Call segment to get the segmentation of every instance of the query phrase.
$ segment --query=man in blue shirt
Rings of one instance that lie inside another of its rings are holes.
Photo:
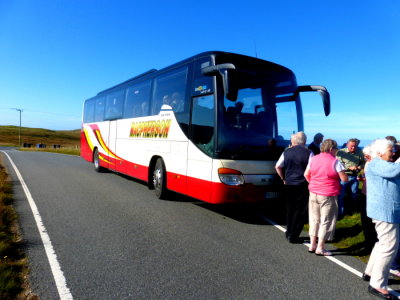
[[[338,214],[339,218],[343,217],[345,208],[344,197],[350,188],[350,193],[353,207],[357,207],[357,199],[358,187],[359,183],[357,177],[358,173],[364,168],[365,162],[364,154],[358,148],[358,139],[349,139],[347,143],[347,147],[338,151],[336,155],[337,159],[342,162],[345,167],[345,172],[348,176],[348,182],[341,182],[342,187],[341,192],[338,198]]]

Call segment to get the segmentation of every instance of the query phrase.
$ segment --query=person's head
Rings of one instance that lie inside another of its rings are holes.
[[[305,145],[307,138],[304,132],[300,131],[292,135],[291,140],[293,146],[300,145]]]
[[[181,94],[178,92],[173,92],[171,97],[172,97],[173,100],[181,100]]]
[[[317,133],[316,135],[315,133],[314,140],[313,138],[314,143],[318,145],[322,143],[320,142],[322,142],[324,137],[322,133]]]
[[[347,143],[347,148],[350,153],[354,153],[357,149],[358,145],[360,141],[358,139],[352,138],[353,139],[349,139]]]
[[[335,155],[337,150],[338,150],[337,146],[337,142],[335,140],[329,139],[327,139],[323,141],[320,147],[321,152],[326,153],[331,153],[334,155]]]
[[[392,159],[393,153],[393,149],[394,145],[392,141],[385,139],[378,139],[373,142],[370,147],[371,151],[371,158],[380,158],[387,161],[391,161]]]
[[[164,95],[163,98],[163,104],[168,104],[169,106],[170,102],[170,98],[169,95]]]

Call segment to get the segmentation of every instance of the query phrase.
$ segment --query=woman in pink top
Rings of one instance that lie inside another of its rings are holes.
[[[311,241],[309,252],[317,255],[328,256],[333,254],[325,249],[325,241],[333,239],[338,211],[337,202],[341,187],[340,180],[344,181],[348,180],[344,167],[341,162],[336,159],[337,145],[336,141],[327,138],[321,145],[321,153],[311,158],[304,174],[305,177],[309,183],[310,198],[309,199],[309,233]]]

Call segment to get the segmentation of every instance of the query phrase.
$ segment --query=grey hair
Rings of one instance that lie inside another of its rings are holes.
[[[300,131],[292,135],[292,142],[297,145],[305,145],[307,138],[304,132]]]
[[[370,146],[370,152],[371,158],[374,158],[379,157],[379,156],[384,154],[389,147],[393,147],[394,145],[395,144],[391,141],[386,139],[376,139]]]

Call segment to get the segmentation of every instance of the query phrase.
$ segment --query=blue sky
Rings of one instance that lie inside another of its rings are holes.
[[[352,137],[368,140],[389,135],[400,137],[400,120],[396,104],[400,99],[399,83],[400,73],[400,4],[397,0],[313,1],[275,1],[265,0],[240,2],[220,0],[207,1],[100,1],[20,0],[14,1],[0,0],[0,125],[19,125],[19,112],[10,108],[22,108],[22,126],[64,130],[80,128],[83,101],[102,90],[152,68],[161,68],[206,50],[220,50],[255,56],[284,65],[295,72],[299,84],[317,84],[326,86],[331,93],[332,113],[328,118],[324,117],[321,100],[317,94],[311,93],[302,96],[305,119],[305,131],[310,140],[317,131],[340,141]]]

